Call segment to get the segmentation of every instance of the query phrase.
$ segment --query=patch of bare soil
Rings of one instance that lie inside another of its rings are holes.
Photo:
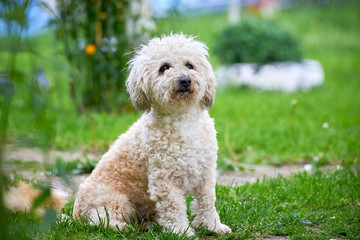
[[[41,149],[35,148],[22,148],[12,149],[11,147],[7,147],[5,153],[5,157],[4,155],[5,160],[20,160],[25,161],[44,162],[47,157]],[[77,159],[84,161],[87,159],[92,160],[100,160],[102,153],[92,153],[80,151],[63,151],[53,150],[49,152],[48,157],[50,163],[54,163],[57,157],[61,158],[66,161],[73,161]]]
[[[294,174],[300,171],[305,171],[310,173],[312,170],[312,164],[304,164],[284,165],[279,167],[268,165],[261,165],[241,164],[245,170],[240,172],[225,172],[218,176],[217,183],[220,185],[242,185],[246,183],[255,183],[259,179],[260,183],[264,178],[275,178],[281,175],[284,177],[289,177]],[[334,168],[338,167],[340,165],[327,165],[319,168],[324,171]]]
[[[259,178],[260,182],[264,177],[269,178],[273,178],[278,176],[279,174],[285,177],[289,177],[290,175],[295,173],[299,171],[304,171],[304,165],[286,165],[278,167],[271,166],[267,165],[252,165],[248,164],[243,166],[245,170],[238,172],[225,172],[220,175],[217,180],[217,183],[221,185],[242,185],[246,183],[255,183]]]
[[[77,191],[79,185],[86,179],[89,174],[84,174],[69,176],[70,185],[60,177],[49,176],[44,170],[41,164],[46,162],[50,164],[55,163],[56,159],[60,158],[66,161],[73,161],[78,159],[85,162],[86,159],[93,160],[100,160],[102,153],[91,153],[80,151],[64,151],[52,150],[46,155],[41,149],[35,148],[21,148],[13,149],[8,147],[5,152],[3,168],[10,178],[14,178],[13,170],[14,171],[26,179],[47,179],[52,185],[55,188],[71,194]]]

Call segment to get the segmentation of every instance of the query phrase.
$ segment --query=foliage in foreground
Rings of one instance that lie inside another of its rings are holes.
[[[360,210],[359,206],[360,198],[360,180],[359,175],[360,169],[355,173],[348,166],[341,169],[327,172],[317,172],[311,175],[304,172],[287,179],[280,176],[276,179],[264,179],[253,184],[231,187],[217,186],[217,208],[223,222],[231,227],[234,233],[224,236],[218,235],[198,228],[195,235],[201,239],[240,239],[264,236],[288,236],[292,239],[324,239],[337,238],[356,239],[360,237]],[[160,226],[155,223],[146,231],[140,230],[137,223],[132,223],[129,227],[129,232],[119,232],[107,229],[105,222],[97,226],[93,226],[88,222],[77,221],[70,218],[58,218],[57,224],[50,226],[40,218],[36,218],[28,214],[11,213],[12,222],[10,229],[12,239],[72,239],[76,236],[76,239],[188,239],[184,236],[179,236],[170,232],[163,232]],[[71,200],[64,209],[64,214],[71,216],[73,202]],[[188,202],[193,199],[190,195]],[[45,215],[45,219],[50,217]]]

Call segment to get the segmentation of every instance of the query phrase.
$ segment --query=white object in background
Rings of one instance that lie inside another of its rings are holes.
[[[229,5],[228,20],[230,24],[236,24],[240,19],[241,1],[240,2],[237,0],[231,0]]]
[[[262,64],[262,65],[250,63],[240,63],[229,66],[221,66],[216,71],[219,87],[238,86],[244,85],[259,89],[270,90],[275,90],[287,92],[294,92],[294,91],[307,89],[322,84],[324,80],[324,72],[320,63],[315,60],[305,60],[301,62],[279,62],[268,64]]]

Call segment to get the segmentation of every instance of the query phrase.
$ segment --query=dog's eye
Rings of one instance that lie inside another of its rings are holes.
[[[159,70],[159,72],[163,73],[171,67],[167,64],[165,64],[161,66]]]
[[[193,69],[193,65],[189,63],[188,62],[185,66],[189,69]]]

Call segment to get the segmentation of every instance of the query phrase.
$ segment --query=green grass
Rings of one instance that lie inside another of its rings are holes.
[[[219,166],[224,167],[229,166],[229,160],[237,162],[281,164],[286,163],[309,162],[316,156],[322,156],[323,162],[358,162],[360,143],[360,98],[358,93],[360,89],[360,56],[360,43],[358,39],[360,32],[360,23],[355,4],[330,5],[323,7],[311,6],[285,10],[270,19],[282,25],[299,37],[305,52],[305,57],[319,60],[323,64],[326,79],[323,85],[308,91],[293,93],[259,91],[240,87],[217,92],[215,104],[210,112],[215,121],[220,149],[219,154]],[[55,135],[52,141],[52,147],[59,149],[83,149],[87,151],[106,151],[109,145],[140,116],[134,111],[119,113],[90,112],[86,114],[77,115],[70,99],[67,73],[70,68],[61,54],[61,44],[49,33],[30,40],[34,49],[39,52],[39,56],[20,52],[16,62],[29,72],[33,71],[31,63],[44,68],[50,81],[50,88],[47,93],[48,108],[47,117],[54,127]],[[199,40],[204,41],[209,46],[210,60],[215,68],[222,64],[212,52],[214,37],[226,24],[227,15],[221,14],[187,17],[173,17],[157,22],[162,33],[181,32],[188,34],[197,35]],[[23,138],[36,138],[36,130],[33,121],[33,111],[30,105],[29,90],[18,81],[16,88],[17,92],[11,108],[9,136],[12,142],[22,142]],[[0,60],[6,60],[6,55],[3,51],[0,55]],[[321,127],[326,121],[330,127],[325,130]],[[295,99],[298,103],[295,109],[290,102]]]
[[[258,182],[241,186],[232,187],[216,186],[217,198],[216,206],[222,221],[232,229],[233,233],[223,236],[212,233],[203,229],[196,229],[196,236],[200,239],[240,239],[270,236],[287,236],[291,239],[360,239],[360,233],[360,185],[359,170],[355,173],[346,165],[343,169],[326,172],[317,172],[311,176],[306,173],[299,173],[287,179],[280,176],[275,179],[263,179],[262,183]],[[14,213],[9,214],[13,223],[10,225],[11,239],[142,239],[189,239],[183,236],[179,236],[170,232],[162,232],[162,228],[155,223],[149,230],[140,230],[137,223],[131,223],[130,232],[120,232],[107,229],[104,223],[94,227],[88,221],[83,222],[67,218],[58,218],[57,224],[44,224],[54,222],[51,210],[45,217],[46,221],[28,214]],[[73,200],[66,205],[63,213],[71,217]],[[191,196],[186,199],[188,203],[192,200]],[[190,212],[189,217],[193,219]]]

